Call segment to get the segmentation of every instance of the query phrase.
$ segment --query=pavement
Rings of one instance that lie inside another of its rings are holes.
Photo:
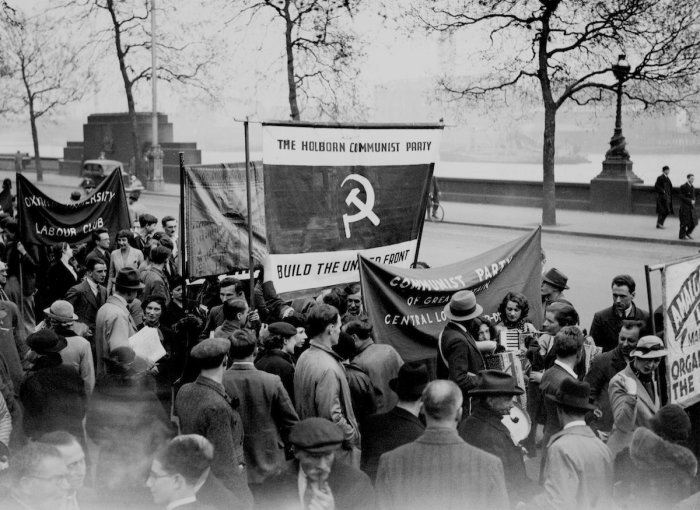
[[[557,226],[544,226],[542,232],[568,235],[592,237],[673,245],[700,246],[700,229],[696,236],[696,240],[678,240],[678,216],[671,216],[666,220],[665,229],[655,229],[656,217],[651,215],[623,214],[614,214],[572,210],[557,210]],[[447,202],[441,202],[445,212],[443,222],[462,225],[519,230],[529,230],[540,225],[542,212],[540,208],[500,205]],[[62,192],[67,188],[78,188],[79,176],[63,176],[53,172],[44,172],[44,179],[38,186],[52,197],[60,200],[59,187]],[[150,195],[179,197],[179,185],[165,182],[163,192],[144,191],[141,195],[145,198]],[[0,171],[0,179],[16,177],[12,171]],[[28,172],[24,174],[31,182],[36,183],[35,173]]]

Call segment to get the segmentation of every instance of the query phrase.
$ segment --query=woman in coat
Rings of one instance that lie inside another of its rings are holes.
[[[117,238],[117,244],[118,248],[110,253],[110,263],[108,277],[108,293],[111,294],[112,287],[117,274],[120,269],[128,266],[138,270],[144,260],[144,256],[142,252],[132,246],[134,239],[133,233],[130,230],[125,229],[118,231]]]
[[[609,384],[609,396],[614,419],[614,425],[607,444],[614,456],[625,448],[630,446],[635,429],[641,426],[649,428],[653,417],[658,411],[660,407],[660,396],[655,374],[661,361],[668,353],[660,338],[651,335],[640,338],[636,347],[630,354],[631,361],[627,367],[612,378]]]

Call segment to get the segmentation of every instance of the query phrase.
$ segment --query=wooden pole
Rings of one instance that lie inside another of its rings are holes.
[[[246,118],[244,122],[245,156],[246,174],[247,208],[248,236],[248,250],[249,282],[249,302],[251,310],[255,308],[254,291],[255,285],[254,274],[253,251],[253,233],[252,202],[250,162],[249,141],[249,122]]]

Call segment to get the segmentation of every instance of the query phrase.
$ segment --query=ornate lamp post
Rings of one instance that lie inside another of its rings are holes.
[[[592,211],[623,213],[632,213],[632,183],[642,184],[642,180],[633,173],[633,163],[626,148],[626,141],[622,133],[622,113],[621,109],[622,101],[623,85],[629,74],[630,67],[625,55],[621,53],[616,64],[611,66],[613,74],[617,80],[617,89],[616,116],[614,133],[610,141],[610,147],[607,151],[602,166],[602,172],[591,181],[590,192],[590,202]]]

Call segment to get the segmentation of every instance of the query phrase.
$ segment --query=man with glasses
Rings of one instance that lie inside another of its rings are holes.
[[[85,505],[88,501],[94,504],[97,498],[95,493],[91,490],[85,488],[84,483],[87,471],[86,457],[82,447],[76,438],[68,432],[62,431],[55,431],[43,435],[38,442],[53,446],[58,450],[66,466],[68,473],[67,479],[69,488],[63,510],[79,510],[81,503]]]
[[[12,480],[10,493],[6,500],[0,502],[0,507],[6,510],[54,510],[62,507],[69,492],[69,471],[60,453],[55,446],[38,443],[30,443],[12,457],[10,464]]]

